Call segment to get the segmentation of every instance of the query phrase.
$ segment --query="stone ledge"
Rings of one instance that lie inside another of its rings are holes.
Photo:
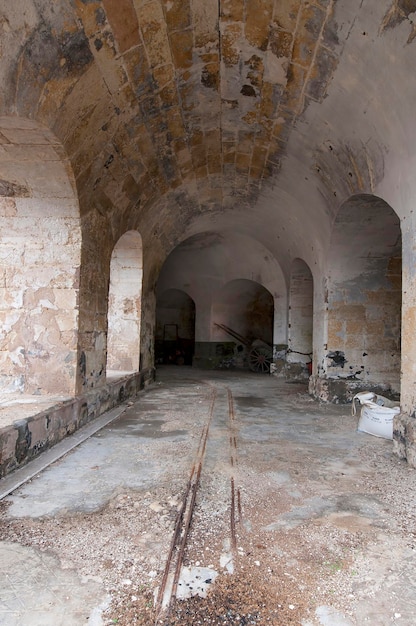
[[[0,430],[0,478],[8,474],[17,468],[24,465],[34,458],[83,426],[104,413],[129,399],[134,397],[155,378],[155,369],[150,369],[142,372],[133,374],[111,381],[99,388],[90,391],[83,395],[59,402],[36,414],[16,420],[11,424],[3,426]]]

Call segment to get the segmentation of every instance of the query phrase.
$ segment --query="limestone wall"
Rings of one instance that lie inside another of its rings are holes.
[[[0,391],[4,393],[17,391],[34,394],[61,393],[74,393],[77,373],[77,336],[79,275],[81,240],[78,206],[68,165],[62,156],[59,144],[49,132],[32,122],[15,118],[1,118],[0,123],[0,274],[1,280],[0,303]]]

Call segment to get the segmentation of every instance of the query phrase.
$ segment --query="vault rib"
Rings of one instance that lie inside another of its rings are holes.
[[[310,80],[311,76],[317,57],[318,52],[320,45],[323,40],[323,34],[327,25],[329,16],[333,12],[335,0],[330,0],[330,1],[326,10],[326,14],[321,26],[315,45],[311,60],[309,67],[306,72],[301,91],[299,99],[299,103],[297,108],[294,114],[294,120],[303,111],[304,105],[305,96],[305,92]]]
[[[224,184],[224,164],[223,141],[223,127],[222,120],[223,114],[222,91],[222,47],[221,24],[221,0],[218,0],[218,50],[219,60],[218,79],[219,83],[218,87],[219,93],[219,105],[220,109],[219,114],[219,131],[220,149],[221,171],[220,179],[221,181],[221,209],[224,209],[224,194],[223,190]]]

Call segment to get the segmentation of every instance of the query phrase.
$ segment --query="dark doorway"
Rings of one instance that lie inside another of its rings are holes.
[[[156,330],[155,355],[157,364],[192,365],[195,346],[195,303],[183,290],[169,289],[158,298],[156,312]]]

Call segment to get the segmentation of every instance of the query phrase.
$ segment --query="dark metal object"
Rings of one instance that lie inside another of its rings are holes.
[[[250,370],[257,372],[268,373],[270,370],[270,366],[273,360],[273,351],[272,346],[259,339],[252,341],[246,337],[243,336],[236,331],[222,324],[214,323],[215,326],[219,328],[244,345],[248,348],[248,362]]]

